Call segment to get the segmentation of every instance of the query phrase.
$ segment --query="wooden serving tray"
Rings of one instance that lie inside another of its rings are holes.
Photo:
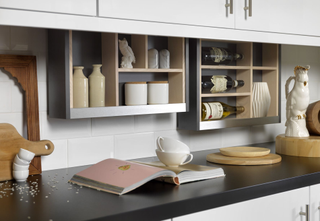
[[[220,153],[226,156],[237,157],[256,157],[268,155],[270,153],[270,149],[261,147],[252,147],[245,146],[241,147],[230,147],[220,148]]]
[[[48,155],[52,153],[54,149],[54,146],[52,142],[48,140],[34,141],[30,141],[23,138],[11,124],[4,123],[0,123],[0,181],[9,180],[13,179],[12,174],[12,167],[14,158],[21,148],[28,150],[36,154],[34,156],[39,156]]]
[[[236,157],[224,156],[223,154],[219,153],[212,153],[207,155],[206,160],[213,163],[223,164],[236,165],[261,165],[272,164],[280,162],[282,158],[279,155],[271,153],[265,156],[257,157],[251,157],[247,158],[243,157]]]

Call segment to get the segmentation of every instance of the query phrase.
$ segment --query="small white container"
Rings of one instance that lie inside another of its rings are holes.
[[[169,88],[168,81],[151,81],[153,82],[148,82],[148,104],[168,104],[169,100]]]
[[[170,67],[170,52],[168,50],[164,49],[162,50],[161,50],[159,54],[160,66],[161,69],[169,69]]]
[[[34,157],[35,155],[36,154],[32,152],[22,148],[20,148],[18,155],[20,159],[27,161],[31,161]]]
[[[157,50],[155,49],[149,49],[148,52],[148,68],[153,69],[158,69],[159,67],[159,54]]]
[[[125,104],[129,106],[140,105],[147,105],[147,86],[146,82],[129,82],[125,83]]]
[[[17,154],[14,159],[14,163],[18,164],[19,165],[29,165],[30,163],[30,161],[23,160],[19,158],[18,154]]]
[[[18,171],[29,170],[29,164],[27,165],[21,165],[14,163],[13,164],[13,169],[14,171]]]
[[[27,177],[28,179],[29,174],[29,170],[27,170],[15,171],[14,169],[13,174],[13,178],[18,182],[22,182],[26,181]]]

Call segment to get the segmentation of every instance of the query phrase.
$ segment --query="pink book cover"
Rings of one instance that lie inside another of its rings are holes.
[[[156,173],[165,170],[160,168],[143,165],[137,163],[119,160],[110,158],[102,161],[76,174],[70,181],[70,182],[84,185],[87,184],[86,186],[92,187],[106,191],[116,193],[121,193],[121,189],[128,187],[138,182],[143,180]],[[77,177],[82,179],[84,178],[87,182],[77,179]],[[114,189],[118,187],[121,188],[116,191]],[[91,181],[95,182],[93,185]],[[111,187],[114,186],[115,188]]]

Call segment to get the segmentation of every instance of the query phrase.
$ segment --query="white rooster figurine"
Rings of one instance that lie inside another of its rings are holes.
[[[306,127],[306,111],[308,107],[310,98],[309,99],[308,76],[308,71],[310,68],[309,64],[306,66],[296,66],[294,70],[295,76],[289,77],[286,83],[285,88],[285,92],[287,101],[286,106],[286,118],[287,116],[285,136],[296,137],[309,137],[309,133]],[[289,84],[294,78],[295,82],[293,89],[289,92]]]
[[[131,48],[128,44],[127,40],[125,38],[122,40],[119,39],[119,47],[120,51],[122,54],[123,55],[121,64],[121,68],[133,68],[132,63],[135,63],[135,57],[133,52]]]

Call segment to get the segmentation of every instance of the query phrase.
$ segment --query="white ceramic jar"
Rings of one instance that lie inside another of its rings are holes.
[[[129,106],[138,105],[146,105],[147,103],[147,86],[146,82],[128,82],[126,83],[125,84],[125,104]]]
[[[170,52],[166,49],[164,49],[160,51],[159,56],[159,62],[160,60],[159,64],[161,69],[169,69],[170,67]]]
[[[169,86],[168,81],[150,81],[152,82],[148,82],[148,104],[168,104],[169,100]]]
[[[149,49],[148,52],[148,68],[153,69],[158,69],[159,67],[159,54],[157,50],[155,49]]]
[[[89,103],[88,94],[88,78],[84,75],[82,70],[83,70],[84,67],[80,66],[74,66],[73,83],[73,107],[76,108],[81,108],[88,107]]]
[[[105,76],[101,73],[100,69],[102,65],[100,64],[94,64],[93,67],[93,71],[89,77],[89,101],[90,107],[104,107],[105,105]]]

